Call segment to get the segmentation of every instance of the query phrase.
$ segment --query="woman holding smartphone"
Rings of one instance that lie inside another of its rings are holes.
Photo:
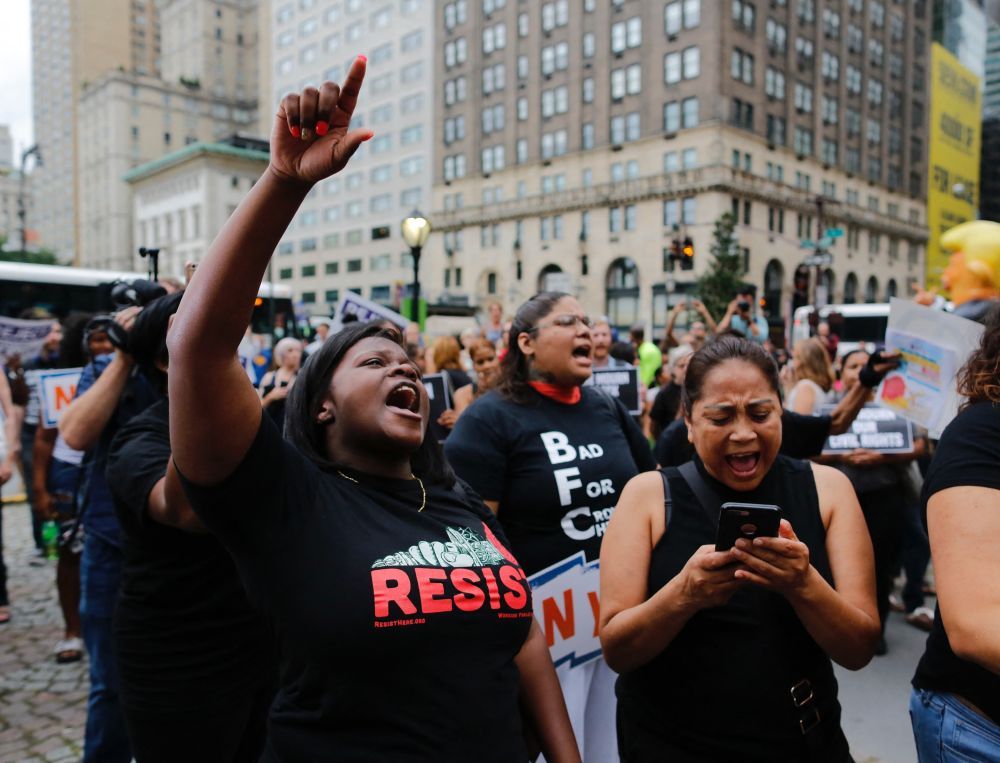
[[[271,619],[279,638],[281,674],[278,693],[270,709],[263,761],[527,761],[526,728],[533,732],[548,760],[578,763],[579,756],[544,637],[534,622],[528,583],[491,512],[454,478],[433,438],[427,438],[429,403],[419,372],[400,345],[400,335],[375,323],[354,323],[327,341],[306,363],[286,402],[285,439],[266,415],[236,355],[268,260],[303,200],[316,183],[341,170],[371,131],[348,129],[365,73],[365,58],[357,57],[342,87],[330,82],[284,98],[272,134],[269,167],[225,225],[185,293],[169,338],[170,441],[174,467],[196,514],[234,558],[251,602]]]
[[[607,663],[621,674],[617,684],[620,756],[626,762],[670,760],[851,761],[848,745],[840,727],[840,710],[831,659],[850,669],[860,669],[870,661],[879,634],[871,548],[861,512],[848,480],[834,469],[781,456],[781,406],[777,368],[759,344],[725,336],[692,355],[686,374],[682,405],[696,456],[690,464],[634,477],[623,492],[603,541],[601,556],[601,639]],[[783,513],[777,537],[742,538],[724,552],[715,550],[721,503],[775,504]]]

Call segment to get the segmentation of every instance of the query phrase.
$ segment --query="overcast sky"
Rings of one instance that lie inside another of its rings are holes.
[[[3,12],[0,27],[0,94],[0,123],[9,125],[15,141],[15,165],[19,160],[19,152],[32,143],[31,55],[30,0],[2,0]]]

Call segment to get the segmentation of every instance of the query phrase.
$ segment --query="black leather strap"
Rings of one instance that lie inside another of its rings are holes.
[[[671,507],[672,501],[668,478],[664,469],[660,469],[660,472],[663,484],[664,506],[665,518],[664,531],[666,532],[669,527],[671,518]]]
[[[692,460],[678,467],[680,474],[694,494],[710,521],[713,527],[717,529],[719,524],[719,519],[722,501],[719,497],[698,471],[697,467]]]

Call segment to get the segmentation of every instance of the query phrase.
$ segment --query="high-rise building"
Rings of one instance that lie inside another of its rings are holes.
[[[733,212],[747,280],[761,287],[772,315],[787,314],[793,303],[793,276],[809,253],[800,242],[822,238],[833,227],[829,261],[820,271],[817,298],[833,302],[877,301],[905,292],[909,281],[923,276],[927,145],[928,6],[923,0],[904,5],[883,0],[850,0],[834,5],[807,0],[735,1],[723,4],[684,0],[655,4],[632,0],[520,3],[509,0],[455,0],[436,4],[435,82],[437,103],[434,208],[428,270],[441,276],[437,289],[459,289],[479,304],[496,298],[509,310],[542,287],[572,288],[592,314],[606,313],[619,328],[641,319],[660,333],[668,305],[689,289],[707,264],[714,222],[725,212]],[[695,255],[679,265],[670,254],[689,239]]]
[[[156,247],[164,243],[158,239],[134,240],[132,191],[124,176],[133,168],[160,158],[184,146],[200,142],[211,142],[250,128],[256,119],[256,113],[244,102],[224,100],[205,93],[192,85],[171,84],[157,78],[111,71],[81,93],[78,108],[80,116],[78,158],[78,205],[80,221],[80,262],[90,267],[130,270],[141,266],[135,249],[141,245]]]
[[[33,226],[39,230],[41,245],[55,251],[64,259],[74,260],[78,257],[76,180],[79,159],[76,154],[78,118],[76,103],[80,87],[95,80],[108,70],[147,74],[156,73],[160,53],[157,8],[155,0],[31,0],[34,135],[44,163],[32,174],[37,201]]]
[[[368,56],[367,77],[352,125],[370,127],[376,135],[361,148],[344,171],[313,188],[280,244],[273,265],[281,281],[293,286],[306,311],[319,315],[332,311],[345,288],[384,304],[395,304],[412,277],[410,254],[400,235],[400,222],[416,208],[426,211],[431,203],[432,110],[435,98],[432,23],[435,3],[430,0],[375,1],[371,0],[279,0],[273,4],[270,26],[271,91],[261,111],[272,115],[283,95],[326,80],[341,81],[358,53]],[[273,116],[266,119],[269,130]]]
[[[14,166],[14,154],[12,137],[9,126],[5,124],[0,124],[0,169],[6,168],[9,169]]]

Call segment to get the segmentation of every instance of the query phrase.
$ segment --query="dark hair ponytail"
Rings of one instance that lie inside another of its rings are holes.
[[[561,300],[572,295],[560,292],[542,292],[533,296],[519,307],[512,322],[508,337],[507,351],[501,363],[499,380],[497,386],[499,394],[518,403],[524,403],[532,399],[529,385],[530,375],[530,360],[521,350],[517,340],[520,334],[528,332],[536,327],[538,323],[550,314],[555,305]]]
[[[381,321],[351,322],[326,339],[321,348],[306,359],[287,397],[284,430],[284,435],[303,455],[324,468],[335,469],[337,464],[328,458],[326,451],[325,426],[317,421],[324,397],[330,386],[333,375],[347,353],[356,344],[366,338],[383,338],[401,345],[401,336],[398,331],[384,328]],[[421,445],[410,457],[411,469],[415,475],[431,483],[441,484],[449,488],[455,483],[455,476],[444,457],[442,449],[428,428]]]

